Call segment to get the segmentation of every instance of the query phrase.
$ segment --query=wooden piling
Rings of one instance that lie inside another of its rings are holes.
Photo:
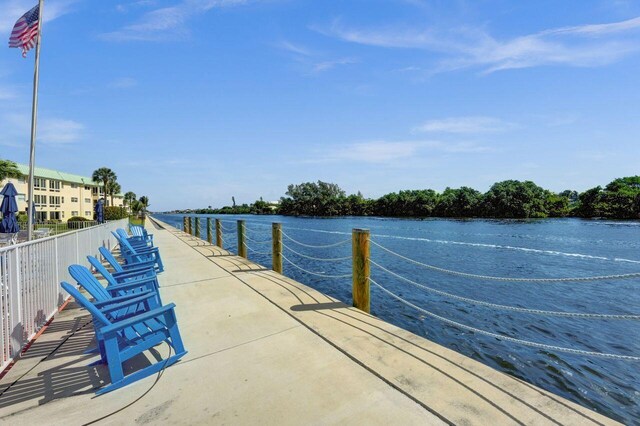
[[[211,245],[212,243],[212,222],[210,217],[208,217],[206,221],[207,233],[207,240]]]
[[[240,257],[247,258],[247,249],[245,241],[245,220],[237,220],[237,240],[238,254]]]
[[[353,287],[352,291],[353,299],[353,306],[365,312],[370,313],[370,284],[369,280],[370,274],[370,234],[369,230],[359,229],[353,229],[352,234],[353,282]]]
[[[216,246],[223,248],[222,233],[222,225],[220,219],[215,219],[216,233]]]
[[[283,272],[282,243],[282,225],[279,223],[272,223],[272,269],[276,272],[282,274]]]
[[[183,216],[183,232],[188,232],[187,221],[187,216]]]
[[[199,238],[201,237],[200,220],[200,218],[199,217],[195,217],[195,231],[194,235]]]

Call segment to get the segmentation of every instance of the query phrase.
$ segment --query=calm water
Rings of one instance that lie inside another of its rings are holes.
[[[640,272],[640,222],[589,221],[566,219],[521,221],[509,220],[411,220],[368,218],[340,218],[330,219],[263,216],[218,216],[229,231],[227,248],[236,253],[235,219],[246,219],[247,237],[259,242],[269,240],[265,245],[248,241],[250,259],[267,266],[271,265],[271,256],[256,252],[270,252],[271,222],[281,222],[285,233],[295,240],[311,245],[326,245],[350,239],[351,228],[371,229],[372,240],[400,254],[431,265],[476,274],[510,277],[577,277]],[[627,424],[640,424],[640,362],[608,359],[548,351],[497,340],[450,326],[401,303],[372,285],[372,314],[507,373],[525,380]],[[535,315],[474,305],[425,291],[392,276],[372,265],[371,278],[414,304],[440,316],[477,328],[521,339],[590,351],[640,356],[640,321],[588,319]],[[400,275],[429,287],[470,298],[499,304],[546,310],[611,314],[640,314],[640,279],[554,283],[501,282],[461,277],[422,268],[392,255],[372,244],[371,259]],[[338,275],[351,273],[351,261],[325,262],[308,259],[293,252],[320,258],[339,258],[351,255],[350,244],[324,249],[304,247],[284,237],[286,257],[300,267],[319,274]],[[285,274],[347,303],[351,304],[351,283],[349,278],[335,279],[310,275],[285,262]],[[182,215],[158,215],[159,219],[178,227],[182,227]]]

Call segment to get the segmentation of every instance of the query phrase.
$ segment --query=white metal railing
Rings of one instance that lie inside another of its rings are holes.
[[[6,247],[0,248],[0,309],[2,320],[0,326],[0,372],[19,355],[22,349],[36,334],[41,328],[58,310],[69,296],[59,285],[61,281],[72,281],[67,268],[72,264],[89,265],[86,256],[91,255],[97,256],[99,247],[104,246],[110,249],[116,246],[116,240],[110,233],[118,228],[126,228],[129,219],[123,219],[96,226]]]

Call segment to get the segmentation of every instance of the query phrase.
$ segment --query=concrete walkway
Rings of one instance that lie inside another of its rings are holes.
[[[85,312],[72,305],[63,312],[0,382],[0,424],[85,424],[100,418],[99,424],[167,423],[172,424],[439,424],[615,424],[611,420],[343,304],[312,289],[163,224],[161,228],[148,225],[162,254],[166,270],[160,277],[162,300],[176,302],[179,325],[189,353],[181,362],[165,370],[160,378],[151,377],[100,397],[94,397],[94,389],[110,381],[105,367],[88,367],[97,357],[82,353],[94,344],[92,328]],[[141,356],[131,367],[148,362]],[[167,352],[162,345],[156,351]]]

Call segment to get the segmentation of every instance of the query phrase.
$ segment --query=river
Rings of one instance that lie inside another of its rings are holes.
[[[534,282],[502,281],[451,274],[408,261],[391,253],[396,253],[423,264],[468,274],[515,278],[585,277],[640,273],[640,222],[566,219],[522,220],[472,220],[363,218],[359,217],[329,218],[300,218],[276,216],[219,216],[227,232],[226,248],[236,253],[235,219],[245,219],[250,260],[271,267],[270,246],[272,222],[282,222],[284,234],[284,274],[351,305],[351,278],[328,278],[320,275],[342,276],[351,273],[351,252],[350,237],[352,228],[365,228],[371,231],[371,261],[406,279],[402,279],[371,264],[371,279],[423,310],[418,310],[398,300],[374,285],[371,289],[371,313],[383,319],[465,355],[627,424],[640,424],[640,361],[596,357],[538,348],[501,340],[452,325],[434,315],[468,326],[517,339],[592,352],[640,356],[640,321],[543,315],[473,303],[447,294],[494,304],[537,310],[616,315],[640,315],[640,278],[587,281]],[[155,215],[158,219],[182,228],[182,215]],[[427,290],[411,283],[407,279],[432,290]],[[314,260],[321,259],[344,259],[333,261]],[[334,245],[327,248],[307,247]]]

